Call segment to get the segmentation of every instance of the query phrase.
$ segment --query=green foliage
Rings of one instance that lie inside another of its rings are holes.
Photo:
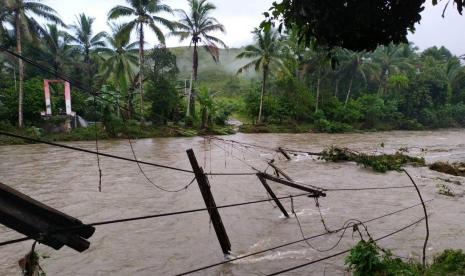
[[[41,119],[40,112],[45,110],[45,105],[43,91],[43,81],[37,78],[31,78],[33,79],[26,80],[24,84],[24,119],[28,125],[39,123]],[[14,84],[1,90],[0,107],[0,119],[8,122],[14,125],[17,121],[18,115],[17,111],[18,105],[18,93]]]
[[[344,123],[336,122],[332,122],[325,119],[320,119],[316,121],[314,125],[314,129],[320,132],[333,133],[340,133],[353,131],[353,129],[351,125]]]
[[[163,79],[159,79],[157,82],[149,81],[146,86],[146,98],[151,102],[151,106],[150,117],[153,122],[157,124],[166,124],[168,121],[177,122],[182,119],[184,112],[183,107],[181,103],[181,98],[173,82]]]
[[[371,241],[367,242],[363,240],[350,250],[349,255],[345,259],[345,263],[348,267],[352,271],[354,276],[375,275],[383,271],[384,267],[377,247],[375,243]]]
[[[362,240],[355,246],[351,249],[349,254],[345,259],[345,263],[355,276],[369,275],[398,276],[396,275],[414,276],[418,275],[433,276],[439,275],[446,276],[465,275],[465,255],[462,250],[447,249],[435,257],[433,263],[425,268],[422,267],[421,264],[415,261],[404,261],[399,258],[394,258],[390,251],[382,249],[373,241],[366,241]]]
[[[434,258],[434,262],[430,267],[428,271],[427,275],[465,275],[465,256],[464,251],[460,250],[447,249],[439,255]]]
[[[371,155],[369,154],[356,152],[346,148],[332,147],[324,150],[320,159],[330,162],[352,161],[366,168],[371,168],[375,171],[379,172],[394,171],[400,171],[404,165],[409,164],[420,166],[424,166],[425,162],[424,158],[413,157],[404,154],[400,150],[393,154],[375,154]]]
[[[339,0],[330,2],[322,0],[294,1],[289,0],[274,2],[271,8],[264,14],[266,18],[261,24],[261,28],[269,31],[275,24],[279,24],[279,29],[285,27],[289,29],[294,28],[298,33],[300,39],[305,41],[307,46],[316,45],[327,48],[341,47],[357,51],[372,50],[379,45],[385,45],[392,42],[398,43],[407,41],[407,34],[409,30],[414,30],[414,25],[420,22],[423,9],[424,0],[408,1],[382,0],[374,2],[369,0],[363,1],[349,1]],[[464,0],[453,0],[460,15],[465,5]],[[439,1],[432,0],[433,5],[437,5]]]

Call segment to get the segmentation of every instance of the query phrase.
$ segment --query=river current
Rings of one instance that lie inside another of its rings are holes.
[[[101,157],[102,179],[102,192],[98,192],[98,172],[96,156],[40,144],[0,146],[0,181],[40,201],[81,220],[86,223],[199,208],[205,207],[196,181],[185,192],[167,193],[155,188],[143,177],[135,163]],[[58,251],[39,244],[36,251],[49,258],[41,260],[41,267],[50,275],[172,275],[225,260],[207,212],[193,213],[96,227],[88,251],[78,253],[65,247]],[[376,173],[352,163],[328,163],[305,155],[293,156],[289,162],[281,155],[251,148],[240,148],[219,141],[209,142],[200,137],[188,138],[158,138],[133,141],[138,159],[191,170],[185,149],[193,148],[200,163],[206,172],[255,172],[252,168],[271,171],[263,160],[274,158],[276,165],[297,181],[325,188],[351,188],[405,186],[412,184],[406,175],[398,172]],[[397,149],[407,147],[411,155],[426,157],[427,164],[436,161],[465,161],[465,130],[442,130],[438,131],[403,131],[350,134],[240,134],[220,137],[273,148],[280,146],[316,152],[332,145],[343,146],[363,152],[393,152]],[[428,204],[431,233],[427,249],[428,261],[440,250],[448,248],[465,248],[465,202],[463,198],[465,179],[435,172],[426,168],[407,167],[421,191],[425,200],[435,199]],[[248,254],[302,238],[296,219],[292,216],[286,219],[273,204],[266,202],[257,204],[221,209],[220,213],[231,242],[233,256]],[[329,229],[336,229],[349,219],[366,220],[419,203],[418,196],[413,187],[404,189],[352,191],[328,191],[326,197],[319,200],[322,214]],[[193,275],[264,275],[295,266],[350,248],[360,239],[349,230],[335,249],[327,252],[318,251],[331,247],[337,242],[340,233],[309,240],[312,247],[304,243],[299,243],[202,271]],[[255,175],[209,176],[211,187],[217,206],[268,198],[265,190]],[[425,233],[424,221],[413,227],[380,241],[379,245],[391,250],[397,255],[420,260]],[[422,207],[417,207],[367,224],[370,234],[375,238],[390,233],[423,217]],[[304,234],[310,236],[325,232],[313,198],[301,197],[294,199],[294,209],[301,223]],[[146,174],[155,184],[168,189],[178,189],[187,185],[193,178],[192,174],[142,165]],[[30,250],[32,241],[0,247],[0,275],[21,275],[17,261]],[[290,275],[345,275],[344,255],[294,270]],[[134,158],[127,140],[99,141],[101,152]],[[302,192],[273,182],[269,184],[279,197]],[[0,226],[0,241],[23,237],[18,233]],[[437,185],[447,185],[456,196],[450,197],[438,194]],[[93,150],[96,145],[92,142],[67,142],[66,144]],[[290,200],[283,200],[284,207],[291,212]]]

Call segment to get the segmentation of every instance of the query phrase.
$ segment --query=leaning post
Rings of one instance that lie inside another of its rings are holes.
[[[207,177],[203,171],[203,169],[199,166],[193,150],[189,149],[186,151],[197,181],[198,185],[207,208],[218,239],[222,249],[223,253],[226,255],[230,254],[231,248],[230,241],[223,224],[221,217],[219,213],[213,196],[210,189],[210,185]]]
[[[291,160],[291,158],[283,148],[279,147],[278,150],[287,160]]]
[[[289,218],[289,215],[277,197],[271,188],[267,183],[266,179],[262,176],[259,174],[257,174],[257,176],[263,185],[270,196],[271,196],[275,203],[281,211],[286,218]]]

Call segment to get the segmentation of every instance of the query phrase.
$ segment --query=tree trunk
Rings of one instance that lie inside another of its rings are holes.
[[[144,39],[143,24],[140,25],[139,36],[139,79],[140,99],[140,119],[142,123],[144,119],[144,97],[143,92],[144,94],[143,85],[143,74],[144,54]]]
[[[18,126],[22,128],[24,124],[23,119],[23,112],[24,84],[24,67],[23,60],[19,58],[18,59],[19,81],[18,104]],[[15,15],[16,33],[16,40],[17,54],[20,55],[22,54],[22,43],[21,39],[22,31],[20,13],[17,11]]]
[[[92,71],[90,59],[90,50],[88,46],[86,46],[85,51],[85,61],[84,61],[86,65],[88,82],[87,81],[88,87],[88,89],[92,90]]]
[[[353,85],[353,76],[352,74],[350,81],[348,90],[345,101],[344,107],[346,107],[347,104],[350,97],[352,85]]]
[[[335,92],[334,96],[336,99],[338,95],[339,85],[339,81],[341,80],[337,79],[336,78],[335,85]]]
[[[267,75],[268,73],[268,68],[266,67],[263,68],[262,84],[262,88],[261,92],[260,101],[259,111],[257,123],[261,123],[262,119],[263,103],[266,86]]]
[[[318,112],[319,104],[320,92],[320,88],[321,80],[319,75],[318,74],[317,83],[317,93],[316,97],[315,112],[316,113]]]
[[[195,116],[195,110],[196,90],[195,92],[198,75],[198,54],[197,43],[194,42],[193,51],[193,71],[192,79],[193,79],[191,87],[190,96],[190,103],[189,101],[190,107],[189,106],[190,111],[190,115]]]

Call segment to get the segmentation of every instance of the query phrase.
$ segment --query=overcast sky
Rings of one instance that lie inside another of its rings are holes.
[[[449,7],[446,12],[444,20],[441,16],[446,0],[434,7],[431,4],[431,0],[427,0],[426,10],[421,14],[423,18],[421,24],[417,25],[415,34],[409,36],[409,40],[413,41],[420,49],[424,49],[428,47],[444,45],[457,55],[465,54],[465,17],[458,14],[455,8]],[[217,34],[229,47],[239,47],[247,44],[252,41],[251,31],[264,19],[262,13],[268,9],[274,0],[209,0],[217,6],[217,8],[212,15],[225,25],[227,31],[226,35]],[[83,12],[92,17],[96,18],[95,25],[96,30],[104,30],[108,31],[107,22],[107,14],[110,9],[116,5],[120,4],[125,5],[125,0],[44,0],[43,2],[56,10],[67,24],[72,23],[75,19],[76,15]],[[187,9],[187,0],[165,0],[164,2],[173,8],[180,9]],[[173,38],[168,38],[167,43],[168,47],[180,45],[178,40]],[[147,34],[147,40],[152,46],[156,41],[152,34]]]

